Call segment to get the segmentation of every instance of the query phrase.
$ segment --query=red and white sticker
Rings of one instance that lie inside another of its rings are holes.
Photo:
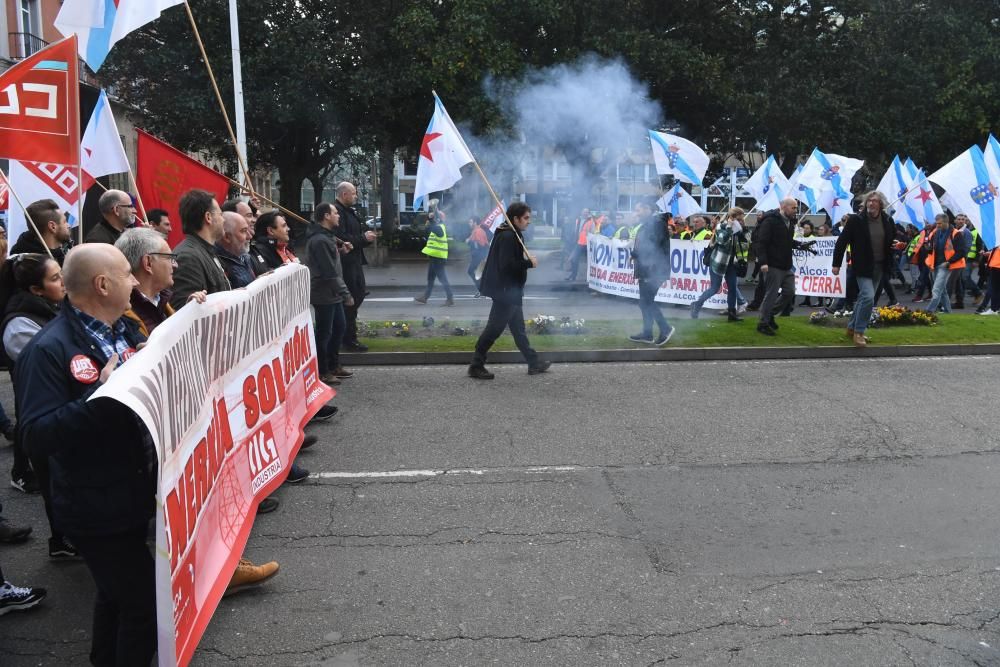
[[[73,357],[70,362],[70,374],[78,381],[85,384],[91,384],[95,382],[99,379],[100,373],[94,362],[87,356],[80,354]]]

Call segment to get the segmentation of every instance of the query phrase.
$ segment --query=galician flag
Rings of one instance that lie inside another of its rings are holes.
[[[889,199],[891,206],[891,211],[898,222],[914,224],[919,229],[923,228],[922,209],[914,209],[910,204],[907,198],[914,184],[911,176],[897,154],[876,188]],[[925,187],[929,188],[929,184],[925,183]]]
[[[800,183],[800,178],[805,165],[799,164],[789,181],[788,191],[788,195],[805,204],[810,213],[814,213],[818,210],[817,195],[813,189],[805,185]],[[760,209],[764,211],[769,209]]]
[[[834,224],[841,220],[844,215],[854,213],[851,204],[852,196],[842,197],[831,188],[821,193],[817,201],[818,208],[826,210]]]
[[[789,180],[780,170],[773,155],[770,155],[764,163],[744,184],[743,189],[758,201],[755,208],[762,211],[772,210],[778,207],[781,199],[785,197],[789,191]]]
[[[846,197],[851,194],[851,182],[854,176],[863,165],[865,161],[822,152],[818,148],[814,148],[799,177],[799,184],[810,188],[817,193],[832,188],[840,195]]]
[[[988,167],[985,154],[978,145],[974,145],[940,169],[929,176],[928,180],[933,181],[945,189],[960,210],[966,214],[975,224],[987,248],[996,247],[998,236],[997,225],[1000,220],[1000,166]]]
[[[95,71],[99,69],[113,46],[129,33],[158,18],[163,10],[176,5],[182,4],[185,0],[65,0],[54,22],[55,27],[64,35],[78,34],[79,56]]]
[[[650,130],[649,134],[657,173],[661,175],[672,175],[679,180],[700,186],[709,165],[709,157],[703,150],[693,143],[683,138],[656,131]]]
[[[914,223],[917,228],[921,229],[923,224],[934,222],[936,215],[943,213],[943,209],[931,184],[927,179],[922,169],[918,168],[908,157],[904,166],[911,180],[912,186],[906,197],[907,206],[917,212],[922,223]]]
[[[686,218],[691,215],[696,214],[701,212],[698,202],[688,193],[681,187],[681,183],[677,182],[671,189],[658,200],[657,205],[662,212],[669,212],[676,218]]]
[[[88,190],[96,178],[113,174],[130,172],[130,167],[112,112],[106,93],[102,90],[82,139],[81,150],[81,167],[84,174],[84,190]]]
[[[469,163],[474,162],[474,158],[439,98],[434,93],[435,111],[422,141],[419,154],[413,208],[420,209],[426,196],[432,193],[448,189],[461,179],[461,168]]]

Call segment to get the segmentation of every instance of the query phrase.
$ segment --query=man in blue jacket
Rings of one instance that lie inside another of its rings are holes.
[[[25,346],[16,369],[15,388],[21,409],[22,429],[33,456],[49,457],[53,521],[69,537],[88,566],[97,587],[90,659],[94,665],[149,665],[156,649],[154,560],[146,544],[149,521],[154,515],[157,459],[150,436],[136,416],[122,404],[110,399],[88,400],[124,360],[133,354],[144,340],[135,324],[122,315],[129,309],[131,289],[137,285],[124,254],[109,244],[83,244],[70,252],[62,269],[68,298],[57,317],[49,323]]]

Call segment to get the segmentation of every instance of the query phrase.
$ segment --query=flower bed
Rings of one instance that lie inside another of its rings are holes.
[[[921,310],[915,310],[902,306],[882,306],[873,309],[869,326],[876,327],[905,326],[933,326],[939,323],[938,315]],[[850,312],[839,312],[832,314],[827,311],[815,311],[809,315],[809,323],[818,325],[838,327],[845,326],[850,318]]]

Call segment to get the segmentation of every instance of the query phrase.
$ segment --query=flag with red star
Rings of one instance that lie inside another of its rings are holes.
[[[448,189],[461,179],[461,168],[469,163],[474,162],[474,158],[439,98],[435,95],[435,111],[421,143],[418,160],[413,209],[420,209],[427,195]]]

